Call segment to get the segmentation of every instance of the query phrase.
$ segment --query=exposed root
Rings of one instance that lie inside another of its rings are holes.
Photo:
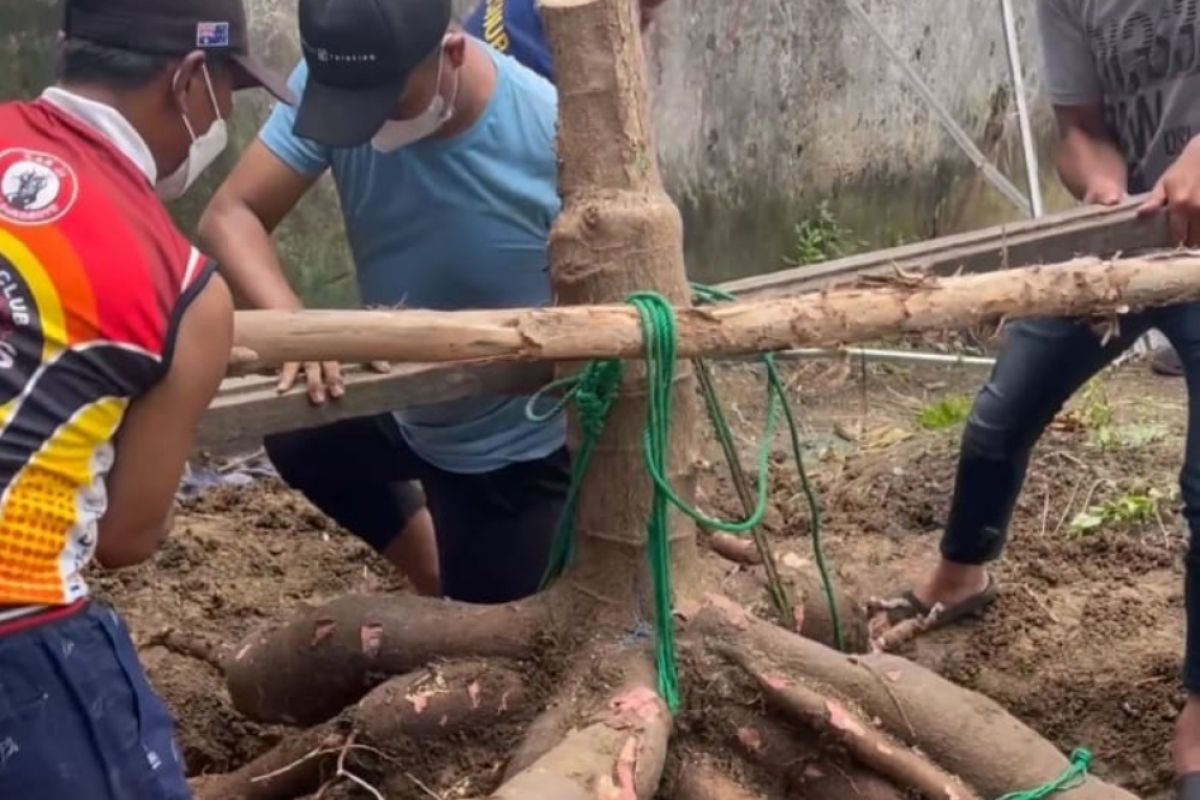
[[[646,682],[634,682],[614,696],[603,711],[593,717],[593,721],[581,729],[573,730],[557,745],[527,768],[504,783],[493,796],[495,800],[648,800],[656,794],[662,775],[672,723],[671,715],[660,697]]]
[[[469,662],[448,665],[442,668],[432,668],[391,679],[373,690],[360,702],[354,716],[354,732],[364,741],[383,747],[397,738],[406,736],[414,738],[445,735],[470,728],[477,728],[496,723],[522,710],[529,698],[522,676],[514,670],[486,662]]]
[[[740,709],[734,709],[725,713],[723,723],[728,725],[729,747],[751,762],[779,774],[788,788],[793,789],[804,784],[806,767],[814,758],[816,748],[801,740],[786,724],[771,717]]]
[[[572,703],[565,697],[560,697],[551,703],[530,725],[520,745],[509,759],[504,776],[504,781],[508,781],[519,773],[525,770],[562,741],[571,728],[575,711]]]
[[[802,782],[798,782],[799,792],[796,796],[805,800],[907,800],[907,795],[890,782],[855,765],[840,766],[836,764],[819,765],[806,768]]]
[[[674,800],[765,800],[765,795],[748,790],[705,759],[683,765],[674,791]]]
[[[733,709],[725,713],[731,732],[731,747],[749,761],[781,776],[786,797],[801,800],[905,800],[905,795],[890,782],[854,762],[839,763],[821,755],[818,743],[809,741],[813,735],[809,730],[795,730],[782,720],[745,710]]]
[[[717,554],[730,561],[740,564],[754,566],[762,563],[762,558],[755,541],[751,538],[743,538],[720,532],[714,532],[709,537],[709,546]]]
[[[927,615],[904,620],[892,625],[887,624],[887,608],[869,619],[868,624],[871,635],[871,652],[893,652],[928,631],[945,607],[937,603]],[[873,600],[871,604],[878,606],[887,601]]]
[[[752,676],[772,705],[816,728],[831,735],[859,762],[901,786],[912,788],[927,800],[982,800],[979,796],[962,784],[961,780],[858,717],[841,701],[824,696],[801,683],[779,675],[769,674],[753,663],[744,654],[738,653],[735,657],[745,671]]]
[[[229,647],[227,643],[217,641],[201,634],[180,631],[173,629],[167,629],[149,637],[144,646],[160,646],[172,653],[206,663],[219,672],[223,672],[225,663],[229,656]]]
[[[309,725],[329,719],[357,700],[386,676],[403,674],[437,659],[496,657],[516,659],[528,654],[550,623],[550,604],[544,596],[503,606],[477,606],[416,597],[392,596],[347,596],[305,613],[289,623],[255,634],[241,644],[225,664],[229,692],[237,710],[256,721]]]
[[[391,679],[371,691],[354,710],[335,720],[286,738],[282,743],[230,775],[204,779],[195,786],[199,800],[290,800],[329,788],[334,782],[349,781],[369,791],[378,791],[346,765],[350,754],[371,754],[388,759],[384,750],[401,738],[428,738],[495,723],[522,709],[528,698],[521,675],[508,667],[484,662],[469,662],[425,669]]]
[[[802,675],[844,697],[853,697],[869,718],[877,718],[888,732],[925,754],[984,796],[995,796],[1044,784],[1059,777],[1069,766],[1068,759],[1051,744],[990,699],[946,681],[930,671],[898,657],[885,655],[848,656],[732,610],[729,603],[708,603],[690,623],[687,631],[729,658],[750,658],[773,674]],[[1090,776],[1072,795],[1072,800],[1135,800],[1135,796]]]
[[[194,781],[192,787],[198,800],[288,800],[310,794],[323,784],[336,770],[336,765],[349,740],[343,730],[346,726],[335,721],[287,737],[276,747],[228,775],[208,776]]]

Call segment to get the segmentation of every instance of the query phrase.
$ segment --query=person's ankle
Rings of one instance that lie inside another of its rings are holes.
[[[956,604],[977,594],[986,588],[988,580],[986,566],[962,564],[950,561],[942,558],[927,581],[915,592],[919,600],[928,605],[939,603],[946,605]]]
[[[1200,695],[1189,694],[1184,707],[1177,720],[1173,751],[1176,773],[1181,776],[1200,772]]]

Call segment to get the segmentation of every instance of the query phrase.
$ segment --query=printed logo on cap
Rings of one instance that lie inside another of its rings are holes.
[[[197,48],[209,48],[228,47],[230,43],[230,22],[200,22],[197,24],[196,43]]]
[[[64,161],[53,155],[25,149],[11,149],[0,152],[0,218],[19,225],[30,226],[49,224],[62,218],[77,201],[79,186],[74,171]]]

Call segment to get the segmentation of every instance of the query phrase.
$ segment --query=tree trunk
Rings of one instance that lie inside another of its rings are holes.
[[[615,304],[637,290],[660,290],[679,303],[680,357],[740,355],[803,346],[842,344],[907,332],[963,328],[986,322],[1027,317],[1106,315],[1200,299],[1200,256],[1171,253],[1107,261],[1084,257],[1066,263],[947,278],[899,275],[887,282],[876,278],[867,285],[774,299],[730,303],[704,309],[689,309],[682,279],[656,279],[650,267],[680,248],[677,216],[665,197],[648,189],[650,178],[643,178],[643,188],[578,190],[571,196],[553,239],[555,285],[564,303]],[[637,311],[626,305],[589,305],[585,307],[459,312],[393,311],[245,312],[238,317],[237,338],[241,346],[256,353],[258,365],[304,360],[466,361],[493,358],[566,361],[599,358],[637,358],[642,352],[642,333]],[[657,187],[657,173],[648,169]]]
[[[543,0],[542,13],[553,51],[560,98],[559,181],[564,207],[552,231],[550,243],[551,276],[559,305],[618,304],[637,291],[657,291],[682,308],[691,304],[683,257],[682,223],[678,210],[664,191],[656,159],[648,107],[647,84],[635,5],[627,0]],[[620,400],[612,412],[603,444],[597,449],[582,493],[578,516],[579,552],[571,580],[606,598],[649,598],[651,583],[646,567],[646,528],[653,492],[643,459],[642,437],[647,415],[644,369],[640,363],[628,371]],[[680,364],[669,453],[672,480],[691,496],[695,473],[698,415],[694,377],[688,365]],[[686,587],[695,555],[694,526],[676,515],[673,526],[676,562],[676,587]]]

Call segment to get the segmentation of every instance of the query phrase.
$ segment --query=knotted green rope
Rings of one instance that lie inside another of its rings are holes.
[[[553,382],[531,397],[526,406],[526,417],[537,422],[545,422],[562,412],[568,403],[575,401],[583,437],[580,448],[575,457],[570,485],[558,523],[547,567],[542,579],[543,589],[564,571],[573,558],[575,541],[574,530],[575,514],[584,477],[587,473],[595,447],[605,428],[609,413],[617,397],[624,371],[624,362],[616,360],[591,361],[578,376]],[[540,413],[536,411],[537,402],[550,392],[564,387],[568,388],[567,393],[548,412]]]
[[[744,520],[732,522],[709,517],[680,497],[671,484],[668,460],[673,392],[677,363],[677,334],[674,307],[658,293],[638,293],[629,298],[642,322],[647,373],[648,418],[643,438],[643,457],[655,488],[648,522],[648,554],[653,582],[656,623],[656,655],[661,695],[673,711],[678,710],[680,702],[674,631],[668,509],[672,505],[705,528],[738,534],[749,532],[761,523],[767,510],[771,451],[781,410],[789,427],[792,448],[812,516],[814,551],[830,607],[836,642],[842,647],[842,631],[831,579],[823,553],[818,505],[804,469],[799,431],[773,360],[765,355],[769,398],[767,419],[757,458],[757,495],[754,509]],[[596,446],[617,396],[624,369],[621,361],[593,361],[579,376],[551,383],[529,400],[526,415],[534,421],[546,421],[562,411],[572,401],[576,403],[583,435],[543,583],[543,587],[563,572],[573,557],[575,516],[580,489]],[[730,442],[733,436],[715,398],[711,398],[710,409],[719,436]],[[535,411],[537,403],[552,391],[566,388],[566,394],[545,413]],[[702,287],[696,287],[699,302],[732,299],[727,295]]]
[[[677,359],[676,319],[673,307],[665,298],[655,293],[638,293],[628,299],[639,312],[643,326],[648,388],[648,418],[643,440],[644,460],[656,483],[648,524],[648,550],[652,576],[656,624],[656,657],[659,679],[659,692],[673,713],[679,709],[680,699],[674,625],[668,507],[668,500],[680,505],[667,481],[672,402]]]
[[[1071,756],[1071,765],[1058,779],[1039,788],[1007,794],[997,800],[1044,800],[1056,794],[1069,791],[1078,788],[1084,784],[1090,769],[1093,757],[1091,752],[1085,749],[1076,749]]]

